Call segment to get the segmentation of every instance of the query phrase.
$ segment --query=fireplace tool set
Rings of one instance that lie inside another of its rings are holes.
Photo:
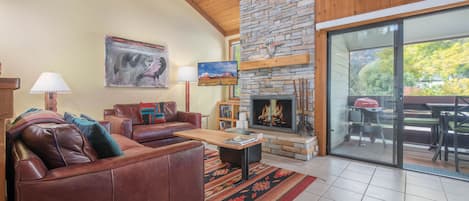
[[[297,106],[296,108],[299,119],[297,126],[297,133],[302,136],[314,136],[313,128],[312,124],[308,121],[309,119],[309,115],[311,111],[310,109],[309,98],[309,92],[308,88],[309,84],[309,80],[307,80],[303,78],[302,78],[298,80],[293,80],[294,90]],[[297,87],[297,81],[298,83],[298,90]]]

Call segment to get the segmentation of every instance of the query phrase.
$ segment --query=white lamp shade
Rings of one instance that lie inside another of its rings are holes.
[[[35,94],[40,93],[51,92],[64,93],[68,93],[71,91],[69,87],[65,82],[60,74],[56,73],[48,72],[44,72],[43,74],[42,72],[38,79],[33,86],[30,91],[30,93]]]
[[[180,81],[186,81],[195,82],[198,80],[197,71],[195,67],[187,66],[182,66],[178,68],[177,80]]]

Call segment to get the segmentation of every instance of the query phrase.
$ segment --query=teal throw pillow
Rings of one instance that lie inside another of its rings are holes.
[[[64,115],[65,121],[76,125],[88,140],[92,146],[95,150],[99,158],[103,158],[119,156],[123,155],[123,153],[116,141],[112,137],[106,129],[96,121],[91,121],[87,119],[74,116],[74,115],[66,112]]]

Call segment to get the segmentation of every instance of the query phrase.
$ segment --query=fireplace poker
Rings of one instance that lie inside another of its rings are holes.
[[[293,80],[294,90],[295,99],[298,100],[299,98],[298,99],[298,94],[296,88],[296,80]],[[296,109],[295,107],[296,111],[295,114],[297,114],[298,113],[299,105],[300,104],[296,104]]]
[[[306,92],[305,91],[306,95],[306,112],[309,112],[309,97],[308,92],[309,92],[308,88],[309,84],[309,80],[305,80],[306,84],[306,90],[305,88]]]
[[[302,98],[301,96],[302,102],[302,114],[304,120],[305,110],[305,80],[303,77],[301,80],[302,94]]]

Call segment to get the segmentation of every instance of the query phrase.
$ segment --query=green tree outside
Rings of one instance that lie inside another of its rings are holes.
[[[438,96],[461,95],[469,95],[469,38],[458,38],[460,39],[444,40],[404,45],[404,85],[407,90],[405,95],[418,96]],[[380,96],[393,94],[394,78],[393,66],[394,62],[394,58],[393,49],[389,47],[376,49],[367,52],[361,51],[351,53],[351,95],[376,95]],[[368,61],[353,61],[353,58],[360,54],[368,54]],[[373,58],[371,62],[369,58]]]

